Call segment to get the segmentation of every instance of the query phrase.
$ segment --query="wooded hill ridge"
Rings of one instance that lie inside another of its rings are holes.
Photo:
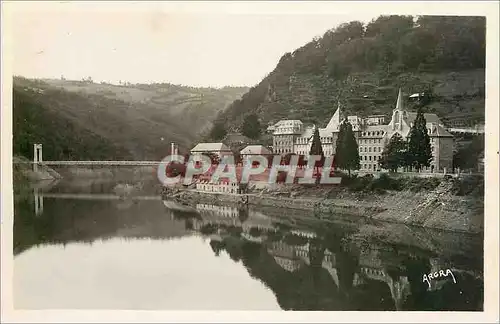
[[[79,160],[90,159],[101,160],[124,159],[147,160],[160,160],[170,153],[170,142],[177,142],[181,151],[189,150],[199,137],[199,131],[211,127],[211,122],[216,114],[226,107],[248,89],[227,87],[221,89],[184,87],[168,84],[116,85],[95,83],[90,80],[77,81],[59,80],[33,80],[15,76],[13,87],[13,153],[32,159],[34,142],[43,144],[44,160]]]
[[[397,99],[398,88],[402,87],[406,100],[410,94],[426,92],[428,99],[424,108],[424,112],[433,112],[442,118],[452,118],[456,114],[484,120],[485,100],[485,40],[486,26],[484,17],[422,16],[381,16],[365,25],[358,21],[342,24],[291,53],[285,53],[273,71],[259,83],[217,116],[215,125],[223,125],[228,132],[240,130],[244,120],[251,114],[257,115],[263,128],[282,119],[299,119],[306,123],[317,123],[319,127],[324,127],[333,114],[339,102],[344,112],[361,116],[373,114],[390,114]]]

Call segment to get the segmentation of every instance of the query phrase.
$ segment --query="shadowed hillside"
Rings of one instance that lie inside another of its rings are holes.
[[[32,80],[18,77],[14,79],[14,103],[13,107],[14,123],[14,153],[32,158],[32,144],[36,142],[44,144],[44,159],[160,159],[169,153],[170,142],[177,142],[181,150],[188,150],[197,139],[199,130],[210,126],[210,120],[243,92],[245,88],[199,89],[165,84],[157,85],[118,86],[107,84],[95,84],[88,81],[42,80]]]
[[[437,113],[440,117],[452,118],[459,115],[466,119],[484,120],[485,90],[485,17],[393,16],[382,16],[366,24],[356,21],[343,24],[306,44],[292,53],[285,53],[274,70],[262,81],[218,116],[217,121],[229,130],[240,129],[246,116],[256,113],[263,125],[283,119],[299,119],[307,123],[317,123],[321,127],[325,126],[340,102],[345,112],[362,116],[373,114],[389,114],[395,106],[398,88],[402,87],[408,107],[413,108],[417,103],[408,102],[408,96],[415,93],[425,93],[418,105],[424,106],[426,111]]]

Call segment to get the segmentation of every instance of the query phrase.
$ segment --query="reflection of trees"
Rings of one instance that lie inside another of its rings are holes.
[[[216,256],[219,256],[221,251],[224,249],[224,243],[220,241],[216,240],[211,240],[210,243],[210,245]]]
[[[241,226],[237,226],[232,225],[228,226],[226,228],[227,233],[231,236],[238,237],[239,237],[243,231],[242,227]]]
[[[412,309],[418,309],[418,307],[422,307],[426,308],[425,304],[428,296],[427,289],[427,285],[422,282],[423,274],[428,274],[431,268],[430,263],[428,258],[422,258],[408,255],[404,258],[402,263],[405,270],[405,274],[407,277],[410,285],[410,289],[411,293],[403,307],[405,308],[409,307]]]
[[[289,233],[285,235],[284,240],[285,243],[292,246],[300,246],[304,245],[308,243],[308,239],[302,236],[293,233]]]
[[[326,270],[321,273],[315,283],[312,277],[312,272],[310,267],[304,267],[292,273],[288,272],[279,266],[274,259],[261,244],[254,243],[232,238],[224,239],[225,245],[225,249],[233,260],[237,261],[241,260],[249,272],[251,276],[260,279],[271,289],[275,292],[279,303],[283,309],[292,310],[330,310],[341,309],[335,305],[339,302],[330,294],[335,294],[336,290],[335,284]]]
[[[259,228],[255,227],[251,227],[253,228],[250,228],[249,233],[252,237],[256,237],[256,238],[260,237],[262,232]]]
[[[323,268],[322,266],[325,255],[325,251],[324,240],[317,238],[312,238],[309,243],[309,251],[310,269],[311,267],[313,285],[318,288],[322,283],[322,278]]]
[[[240,222],[241,223],[243,224],[249,217],[249,210],[248,206],[244,207],[240,207],[238,210],[238,218]]]
[[[240,261],[243,255],[242,245],[245,244],[241,239],[234,237],[230,236],[226,238],[225,238],[223,242],[223,246],[224,248],[228,253],[231,259],[236,262]]]
[[[46,243],[89,242],[99,239],[106,239],[117,235],[131,237],[168,238],[186,235],[184,223],[173,221],[168,215],[171,211],[166,211],[163,204],[153,201],[136,201],[129,209],[118,210],[114,200],[107,200],[94,201],[88,200],[62,200],[45,198],[44,203],[44,214],[35,217],[32,199],[25,199],[16,201],[14,223],[14,253],[18,254],[34,245]]]
[[[336,258],[337,274],[339,281],[339,288],[342,293],[348,296],[353,287],[353,282],[355,274],[359,272],[359,261],[358,257],[349,253],[350,252],[341,251],[336,253]]]
[[[185,222],[185,226],[186,230],[193,230],[194,228],[194,224],[192,219],[186,219]]]
[[[267,233],[267,244],[281,240],[294,246],[303,246],[309,242],[309,265],[298,263],[292,272],[286,271],[267,245],[249,242],[240,238],[242,226],[208,224],[201,231],[209,235],[219,228],[225,233],[223,241],[211,241],[210,245],[216,256],[224,249],[234,262],[241,261],[252,276],[259,279],[274,292],[281,307],[288,310],[386,310],[395,309],[388,283],[366,278],[354,281],[356,274],[360,275],[360,254],[355,245],[348,243],[345,239],[351,230],[335,225],[322,225],[314,229],[318,237],[309,240],[296,234],[290,235],[291,226],[280,226],[276,231]],[[193,215],[175,212],[173,216],[184,222],[172,222],[171,217],[165,217],[165,210],[161,204],[146,202],[139,202],[128,210],[117,211],[113,201],[73,201],[57,202],[46,198],[44,214],[37,218],[34,214],[31,200],[15,202],[14,249],[16,254],[33,245],[46,242],[91,241],[95,239],[113,236],[118,231],[132,235],[142,235],[150,237],[168,237],[184,233],[185,228],[193,228]],[[422,275],[431,271],[429,256],[420,251],[410,251],[405,247],[399,247],[377,254],[385,270],[395,282],[402,276],[408,278],[411,294],[402,304],[402,310],[480,310],[483,302],[483,282],[467,274],[457,274],[457,285],[447,278],[437,291],[427,291],[427,284],[422,283]],[[334,254],[336,273],[328,271],[324,264],[326,248]],[[130,234],[129,229],[141,229]],[[336,274],[338,281],[338,288],[334,278]]]
[[[377,280],[368,279],[362,284],[353,289],[348,299],[349,301],[349,309],[353,310],[374,311],[396,310],[389,286],[385,282]]]
[[[267,238],[268,242],[273,243],[271,242],[276,242],[282,240],[283,236],[283,233],[278,230],[274,231],[272,231],[268,232],[268,234]]]
[[[333,225],[330,225],[326,231],[325,238],[324,238],[326,247],[335,254],[337,274],[339,282],[339,290],[344,296],[348,296],[353,286],[354,275],[359,272],[359,252],[349,246],[343,241],[349,231],[344,228]]]
[[[208,235],[213,234],[217,232],[218,228],[217,224],[209,223],[204,225],[200,228],[200,230],[201,234]]]
[[[411,292],[403,305],[403,310],[418,310],[423,311],[427,310],[458,311],[468,311],[481,310],[483,307],[483,297],[484,291],[483,280],[476,278],[469,274],[455,271],[453,272],[458,283],[454,283],[450,277],[441,279],[433,279],[432,282],[442,282],[441,288],[434,290],[428,290],[428,283],[422,282],[423,274],[428,274],[431,270],[430,262],[428,257],[417,256],[413,255],[406,255],[403,261],[405,274],[408,278]]]

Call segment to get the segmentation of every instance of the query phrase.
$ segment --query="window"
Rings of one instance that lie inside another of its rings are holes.
[[[372,148],[370,146],[368,150],[370,152],[372,152]]]
[[[369,156],[369,160],[371,161],[372,160],[372,156]]]

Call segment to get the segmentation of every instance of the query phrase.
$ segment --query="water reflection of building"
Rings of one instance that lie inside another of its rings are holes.
[[[313,238],[317,237],[317,234],[315,232],[304,230],[298,229],[296,230],[291,230],[291,233],[305,238]]]
[[[205,180],[200,182],[196,184],[196,190],[207,192],[215,193],[236,194],[240,194],[242,189],[241,188],[240,184],[233,182],[221,181],[218,183],[212,183],[208,181]]]
[[[353,286],[358,286],[366,282],[367,279],[372,280],[380,281],[386,283],[389,289],[395,304],[396,310],[401,310],[403,302],[410,293],[410,287],[408,279],[406,276],[400,276],[395,280],[389,275],[385,269],[373,268],[362,267],[359,273],[354,276]]]
[[[225,206],[221,206],[208,204],[196,204],[196,209],[202,212],[212,213],[218,215],[225,217],[230,217],[235,218],[239,216],[239,213],[238,208],[234,207]]]
[[[206,204],[197,204],[196,208],[200,213],[203,219],[194,221],[193,225],[195,230],[200,230],[205,224],[217,224],[231,226],[241,226],[244,233],[249,233],[252,228],[255,228],[263,232],[276,231],[275,226],[272,219],[264,214],[247,209],[248,208],[239,209],[235,207]]]
[[[353,286],[357,286],[366,282],[366,280],[374,280],[386,283],[390,291],[395,304],[396,310],[400,310],[405,299],[410,293],[410,288],[408,278],[405,276],[399,276],[395,279],[389,275],[386,269],[387,265],[381,258],[379,249],[374,247],[364,251],[360,255],[360,268],[359,273],[355,275],[354,279]]]
[[[295,271],[303,265],[311,265],[310,256],[310,243],[303,245],[290,245],[280,241],[272,243],[267,250],[275,259],[278,264],[288,271]],[[334,275],[336,278],[335,261],[335,255],[327,249],[324,252],[324,256],[322,262],[322,267],[329,271],[331,274],[334,269],[335,274]]]
[[[295,246],[291,246],[285,243],[281,242],[274,242],[269,246],[268,251],[273,257],[278,265],[287,271],[292,272],[298,270],[302,265],[306,264],[306,258],[308,261],[308,251],[303,248],[296,248]]]
[[[361,253],[360,258],[359,270],[354,274],[353,285],[355,287],[363,284],[370,280],[374,280],[384,282],[388,286],[397,310],[401,309],[403,302],[410,293],[409,282],[407,276],[399,276],[395,279],[388,274],[384,267],[384,263],[380,257],[380,255],[376,249],[372,249],[364,253]],[[303,245],[290,245],[281,241],[272,243],[268,248],[268,252],[272,255],[277,264],[287,271],[293,272],[299,269],[303,266],[311,264],[310,243]],[[321,267],[328,271],[338,288],[339,282],[336,255],[327,249],[325,249]],[[299,234],[299,231],[295,231],[294,234]]]

